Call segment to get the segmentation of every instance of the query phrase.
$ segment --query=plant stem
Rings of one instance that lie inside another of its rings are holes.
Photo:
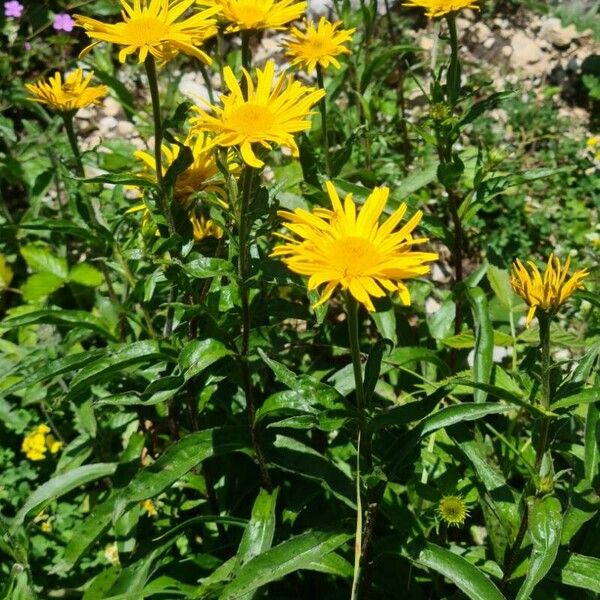
[[[246,413],[251,440],[259,467],[262,487],[271,493],[273,488],[256,425],[255,419],[256,411],[253,387],[248,357],[251,322],[250,315],[248,278],[250,270],[249,234],[251,226],[250,201],[252,193],[254,174],[254,168],[246,166],[242,174],[242,194],[239,212],[239,231],[238,270],[242,319],[242,335],[239,356],[240,366],[246,400]]]
[[[367,427],[366,405],[360,354],[360,344],[358,320],[359,306],[355,298],[347,291],[346,296],[346,304],[349,340],[355,382],[356,406],[358,416],[359,428],[357,438],[357,471],[356,475],[357,499],[357,514],[355,548],[354,572],[351,595],[351,600],[358,600],[366,556],[373,531],[373,527],[378,507],[378,500],[369,492],[367,515],[363,526],[363,512],[361,498],[360,474],[361,454],[364,459],[364,472],[370,474],[372,470],[372,464],[371,443]]]
[[[540,338],[541,362],[541,405],[544,410],[549,410],[551,399],[550,379],[551,367],[551,339],[550,328],[551,318],[549,314],[539,310],[538,315]],[[520,526],[514,543],[507,555],[505,563],[504,574],[501,591],[506,584],[514,569],[515,561],[528,527],[528,510],[526,502]],[[541,424],[541,430],[537,448],[534,469],[535,477],[540,477],[540,469],[548,442],[550,419],[544,415]]]
[[[251,65],[250,41],[251,31],[249,30],[242,30],[241,35],[241,52],[242,66],[245,70],[249,72]]]
[[[164,187],[162,160],[162,144],[163,134],[159,92],[156,68],[156,64],[153,56],[150,53],[145,60],[145,65],[151,97],[154,123],[154,145],[157,182],[160,188],[159,195],[159,200],[163,214],[166,220],[170,235],[175,235],[175,227],[169,204],[168,203]]]
[[[75,160],[76,169],[77,175],[82,179],[85,175],[81,155],[73,125],[73,118],[74,114],[72,111],[67,113],[62,113],[65,129]]]
[[[451,53],[447,76],[447,93],[450,106],[453,110],[457,102],[459,96],[461,71],[460,64],[458,57],[458,38],[455,17],[451,12],[446,18],[449,30]]]
[[[548,314],[539,310],[538,315],[540,338],[541,362],[541,404],[543,409],[548,411],[550,407],[551,394],[550,385],[551,361],[550,350],[551,346],[550,325],[551,320]],[[539,471],[546,449],[548,439],[550,420],[547,416],[543,416],[541,426],[541,434],[538,443],[534,469],[539,476]]]
[[[321,120],[322,138],[325,161],[326,171],[329,178],[332,178],[332,172],[330,156],[329,132],[328,127],[326,95],[319,101],[319,108],[321,115]],[[316,68],[318,85],[319,89],[325,90],[323,71],[321,65],[317,63]]]

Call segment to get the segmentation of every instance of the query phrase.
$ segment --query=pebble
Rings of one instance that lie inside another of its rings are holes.
[[[105,98],[103,102],[102,109],[103,114],[109,117],[115,117],[123,111],[119,102],[110,96]]]

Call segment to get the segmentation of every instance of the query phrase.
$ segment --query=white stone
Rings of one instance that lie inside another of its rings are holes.
[[[509,57],[512,55],[513,51],[512,47],[508,45],[506,45],[502,47],[501,52],[502,55],[508,58]]]
[[[115,129],[118,125],[118,121],[115,117],[111,116],[107,116],[100,119],[98,123],[98,129],[101,135],[105,136]]]
[[[489,49],[493,47],[495,43],[495,39],[494,37],[490,37],[483,42],[483,46],[484,48]]]
[[[122,111],[121,106],[118,101],[113,98],[109,96],[105,98],[103,102],[102,109],[103,114],[109,117],[114,117],[118,115]]]
[[[183,75],[179,83],[178,89],[182,95],[192,100],[201,107],[210,102],[209,97],[208,90],[201,75],[199,73],[189,72]]]
[[[123,121],[119,121],[116,129],[118,134],[125,137],[129,137],[135,132],[135,128],[133,124],[129,121],[121,120]]]
[[[441,305],[432,295],[426,299],[425,304],[425,309],[426,315],[431,315],[436,313],[440,309]]]
[[[566,27],[563,27],[559,19],[554,16],[543,21],[539,33],[540,38],[555,46],[557,49],[565,49],[569,47],[574,40],[578,38],[579,35],[574,25],[572,24]]]

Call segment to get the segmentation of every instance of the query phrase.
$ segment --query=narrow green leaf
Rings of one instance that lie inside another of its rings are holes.
[[[556,497],[548,496],[542,499],[534,498],[528,499],[528,529],[533,546],[526,577],[516,596],[516,600],[525,600],[529,598],[538,583],[544,578],[551,568],[556,558],[560,544],[563,521],[560,502]]]
[[[493,355],[494,335],[489,313],[487,299],[484,292],[480,288],[476,287],[467,289],[467,297],[471,303],[473,315],[476,327],[476,339],[473,369],[474,378],[477,383],[489,384],[490,382],[493,364]],[[487,398],[487,393],[479,387],[474,393],[474,398],[475,402],[485,402]]]
[[[364,386],[365,402],[367,406],[369,405],[379,378],[383,358],[387,348],[392,348],[392,343],[386,339],[380,339],[371,347],[365,368],[364,379]]]
[[[114,340],[112,333],[107,328],[103,321],[90,313],[78,310],[56,309],[45,309],[30,312],[25,314],[7,318],[0,323],[0,327],[9,329],[35,324],[48,324],[60,326],[67,326],[72,328],[79,327],[85,329],[89,329],[100,333]]]
[[[251,518],[245,530],[240,543],[236,557],[236,562],[234,570],[234,575],[247,563],[270,548],[272,544],[275,530],[276,518],[276,505],[278,490],[270,493],[265,490],[261,490],[254,504],[252,511]],[[254,592],[249,592],[240,596],[238,600],[251,600],[254,596]]]
[[[600,401],[600,388],[596,387],[591,389],[586,389],[565,398],[558,400],[551,404],[550,409],[553,411],[574,406],[581,404],[595,403]]]
[[[497,404],[465,403],[446,407],[422,420],[417,427],[421,432],[421,437],[443,428],[465,421],[470,421],[477,420],[491,414],[499,414],[515,410],[513,406],[506,404]]]
[[[119,346],[114,350],[107,351],[106,355],[83,368],[73,379],[66,397],[67,401],[73,400],[86,393],[92,385],[110,379],[116,373],[133,365],[166,357],[162,353],[158,342],[151,340],[147,340]]]
[[[584,458],[585,480],[591,485],[596,476],[600,462],[600,402],[595,402],[588,405],[585,428],[584,443]]]
[[[462,557],[444,548],[425,541],[422,548],[411,558],[417,563],[438,572],[451,581],[465,594],[472,600],[505,600],[505,598],[495,585],[482,571]]]
[[[550,573],[549,578],[564,584],[582,589],[595,594],[600,594],[600,559],[595,557],[585,556],[580,554],[568,552],[564,552],[562,557],[557,560],[557,563]],[[562,564],[557,570],[558,563]]]
[[[247,594],[298,570],[307,569],[313,563],[348,541],[352,536],[348,534],[322,531],[307,531],[284,542],[257,556],[241,567],[236,576],[223,590],[220,596],[220,600],[237,600]]]
[[[51,479],[35,489],[17,513],[12,522],[10,531],[13,533],[22,525],[28,514],[38,508],[47,501],[53,500],[85,484],[103,477],[109,476],[113,474],[116,468],[116,463],[98,463],[79,467],[61,474]]]

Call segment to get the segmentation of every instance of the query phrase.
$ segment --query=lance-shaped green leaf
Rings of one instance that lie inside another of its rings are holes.
[[[579,588],[595,594],[600,594],[600,559],[575,553],[561,551],[554,566],[549,574],[549,578],[555,581],[571,586]]]
[[[116,468],[116,463],[98,463],[96,464],[85,465],[61,474],[51,479],[37,488],[28,498],[24,504],[17,513],[11,524],[11,533],[13,533],[21,526],[28,515],[45,503],[55,499],[87,483],[113,474]]]
[[[418,564],[429,568],[441,574],[452,582],[465,594],[472,600],[505,600],[505,598],[491,580],[479,569],[464,558],[448,550],[429,542],[425,542],[412,552],[412,560]]]
[[[534,498],[528,499],[528,530],[533,546],[526,577],[516,596],[516,600],[525,600],[530,597],[537,584],[544,578],[551,568],[556,558],[560,544],[563,521],[560,502],[556,497],[548,496],[542,499]]]
[[[255,557],[240,568],[235,577],[223,590],[220,596],[220,600],[238,600],[245,595],[301,569],[308,569],[315,562],[347,542],[352,536],[346,533],[321,531],[308,531],[286,541]]]
[[[261,554],[270,548],[272,544],[275,530],[276,518],[276,506],[278,490],[274,490],[271,494],[265,490],[261,490],[254,504],[250,520],[246,527],[238,548],[235,567],[234,574],[247,563],[255,557]],[[239,600],[249,600],[254,597],[254,593],[250,592],[239,597]]]
[[[494,334],[489,314],[487,299],[484,292],[479,287],[467,289],[467,295],[472,307],[473,316],[476,327],[476,340],[474,354],[473,372],[474,378],[477,383],[489,384],[490,382],[493,364],[493,356]],[[475,402],[484,402],[487,398],[486,391],[476,387],[474,394],[474,398]]]

